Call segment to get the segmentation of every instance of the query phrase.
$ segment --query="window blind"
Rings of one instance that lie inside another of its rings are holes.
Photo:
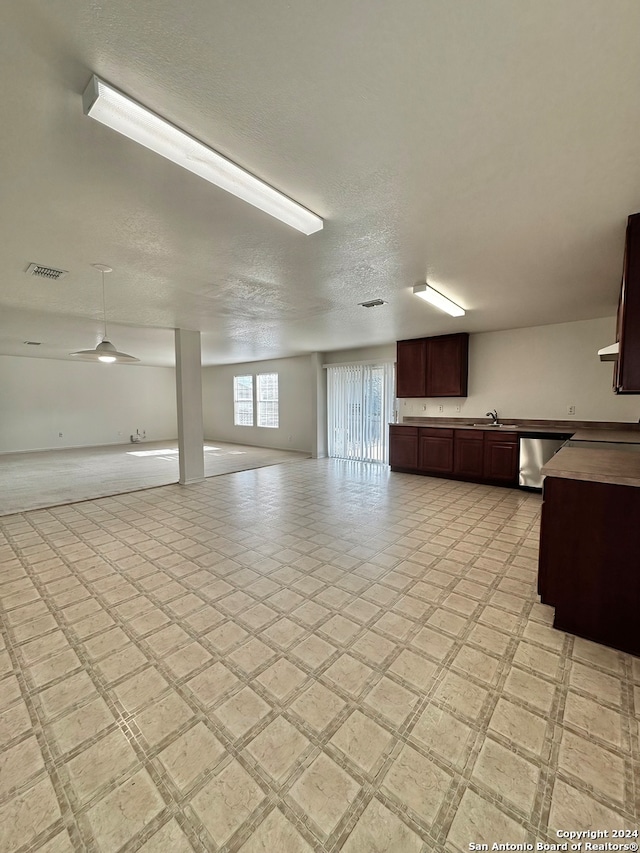
[[[327,374],[328,456],[365,461],[388,462],[388,423],[393,419],[394,399],[394,364],[360,364],[328,366]]]

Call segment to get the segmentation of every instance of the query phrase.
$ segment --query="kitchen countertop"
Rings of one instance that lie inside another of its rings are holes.
[[[593,427],[587,426],[588,422],[577,423],[572,426],[566,422],[551,422],[547,425],[539,421],[529,423],[521,421],[509,427],[491,427],[488,423],[475,426],[468,422],[452,420],[424,418],[412,418],[390,426],[399,427],[420,427],[465,430],[477,430],[499,433],[531,433],[571,435],[570,446],[563,446],[540,470],[545,476],[640,487],[640,453],[635,451],[640,450],[640,430],[637,424],[593,422]]]
[[[583,441],[596,442],[640,444],[640,432],[629,430],[615,430],[579,429],[572,437],[572,441]]]
[[[561,448],[542,468],[542,472],[545,476],[612,484],[640,487],[640,454],[628,450],[583,448],[574,446]]]
[[[550,421],[546,423],[538,421],[529,422],[521,420],[512,422],[505,418],[505,427],[491,427],[489,423],[476,425],[467,421],[424,418],[405,418],[402,423],[389,423],[395,427],[412,427],[453,429],[466,430],[472,429],[489,431],[499,433],[503,432],[532,433],[570,435],[574,440],[631,443],[640,443],[640,430],[637,424],[612,423],[605,428],[604,422],[593,422],[594,426],[588,426],[586,422],[566,422]]]
[[[435,428],[463,430],[480,430],[498,433],[523,432],[532,433],[568,435],[572,434],[573,430],[565,427],[551,426],[539,426],[541,425],[530,426],[519,424],[512,425],[508,423],[501,427],[493,427],[488,424],[481,424],[477,425],[452,421],[432,422],[410,421],[405,421],[401,423],[390,423],[389,426],[400,427],[410,427]],[[640,441],[640,432],[638,435],[638,441]]]

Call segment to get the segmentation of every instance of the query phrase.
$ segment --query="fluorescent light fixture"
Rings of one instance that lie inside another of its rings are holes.
[[[112,87],[94,75],[83,93],[83,106],[85,114],[247,202],[307,235],[323,229],[323,219],[305,208],[202,143]]]
[[[465,315],[465,310],[427,284],[418,284],[413,287],[413,293],[439,309],[453,316],[461,316]]]

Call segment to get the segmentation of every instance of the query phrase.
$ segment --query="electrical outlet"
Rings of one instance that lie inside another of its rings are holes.
[[[575,415],[576,411],[576,409],[575,405],[568,405],[567,409],[567,413],[570,415]]]
[[[444,407],[443,405],[439,405],[438,407],[438,411],[439,413],[443,413],[444,411]]]

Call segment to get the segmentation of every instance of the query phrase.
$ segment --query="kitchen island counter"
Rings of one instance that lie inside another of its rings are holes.
[[[543,467],[544,481],[539,554],[538,589],[542,603],[555,607],[554,627],[635,655],[640,654],[640,639],[636,628],[640,599],[640,574],[636,571],[640,552],[640,461],[640,443],[630,431],[598,430],[580,430]]]
[[[630,444],[640,444],[640,430],[622,429],[579,429],[572,436],[572,441],[582,441],[611,443]]]
[[[548,477],[640,487],[640,453],[627,449],[617,449],[570,446],[561,448],[542,468],[542,473]]]

